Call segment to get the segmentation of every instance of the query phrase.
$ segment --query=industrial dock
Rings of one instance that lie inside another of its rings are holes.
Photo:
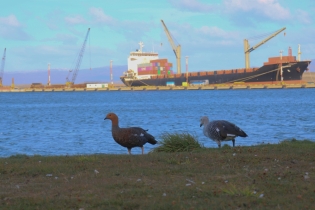
[[[238,90],[242,89],[246,90],[255,89],[281,89],[304,88],[315,88],[315,83],[311,82],[305,82],[303,83],[276,83],[272,84],[260,83],[262,84],[256,83],[248,84],[244,83],[228,84],[206,85],[194,86],[147,86],[129,87],[123,86],[116,86],[104,88],[13,88],[15,89],[10,88],[6,88],[0,89],[0,92],[69,92],[84,91],[88,92],[95,91],[156,91],[187,90]]]

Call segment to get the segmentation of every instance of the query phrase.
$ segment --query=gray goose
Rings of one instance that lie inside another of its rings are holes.
[[[153,145],[157,143],[157,142],[154,137],[145,130],[139,127],[135,127],[121,128],[119,127],[119,123],[118,116],[114,113],[108,113],[104,120],[108,119],[111,120],[112,124],[112,136],[115,141],[120,145],[127,148],[128,149],[128,153],[131,154],[131,149],[135,147],[140,147],[142,150],[142,154],[144,154],[144,150],[143,145],[147,143],[147,142]]]
[[[244,131],[234,124],[230,122],[223,120],[218,120],[210,121],[209,123],[209,120],[207,116],[203,116],[200,120],[200,127],[203,126],[203,132],[205,136],[211,139],[217,143],[219,148],[221,147],[221,141],[228,141],[232,140],[233,144],[233,148],[235,145],[235,138],[239,136],[242,137],[247,137],[247,135]]]

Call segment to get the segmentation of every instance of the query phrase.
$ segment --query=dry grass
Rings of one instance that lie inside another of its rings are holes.
[[[276,145],[263,145],[248,147],[237,147],[233,148],[226,146],[222,148],[200,149],[199,151],[178,153],[151,153],[147,155],[100,155],[60,157],[28,156],[21,155],[0,159],[0,209],[7,209],[127,209],[312,209],[315,202],[315,143],[308,141],[286,141]]]

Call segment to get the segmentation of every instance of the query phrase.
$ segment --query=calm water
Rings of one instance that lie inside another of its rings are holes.
[[[314,107],[315,89],[282,89],[278,90],[239,90],[155,91],[123,92],[56,92],[22,93],[0,93],[0,156],[4,157],[17,154],[38,155],[65,155],[102,153],[127,154],[127,149],[122,147],[115,143],[111,136],[111,122],[103,119],[108,112],[114,112],[120,117],[120,127],[137,126],[145,128],[158,139],[163,132],[182,132],[186,131],[197,136],[199,140],[207,147],[218,147],[215,143],[203,136],[202,130],[199,126],[199,120],[201,116],[208,115],[210,119],[224,119],[235,123],[245,131],[249,137],[236,139],[236,145],[253,145],[263,143],[277,143],[282,140],[290,138],[315,140],[315,111]],[[150,151],[154,146],[146,143],[145,152]],[[135,154],[140,154],[141,148],[135,148],[131,151]]]

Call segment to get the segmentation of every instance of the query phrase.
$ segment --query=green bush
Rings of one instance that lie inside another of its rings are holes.
[[[199,143],[196,137],[188,133],[172,133],[174,134],[167,133],[163,133],[161,137],[162,140],[159,142],[160,146],[154,149],[152,152],[189,152],[198,149],[204,148],[204,146]]]

